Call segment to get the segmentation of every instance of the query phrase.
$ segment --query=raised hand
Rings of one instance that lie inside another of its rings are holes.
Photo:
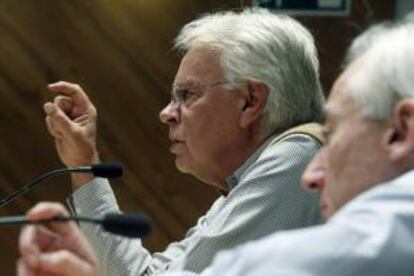
[[[53,102],[48,102],[44,104],[44,110],[46,114],[46,122],[49,132],[54,138],[57,152],[62,162],[68,167],[86,165],[99,162],[98,152],[96,146],[96,127],[97,113],[96,109],[80,86],[76,84],[62,81],[48,85],[48,89],[56,95]],[[76,188],[88,182],[92,177],[88,175],[76,175],[72,177],[73,181],[73,186]]]
[[[44,109],[46,113],[46,123],[50,134],[54,137],[57,151],[62,162],[68,166],[76,166],[94,163],[98,162],[98,155],[96,147],[96,125],[97,113],[95,108],[82,88],[76,84],[61,81],[48,85],[48,89],[56,95],[53,102],[48,102],[44,104]]]

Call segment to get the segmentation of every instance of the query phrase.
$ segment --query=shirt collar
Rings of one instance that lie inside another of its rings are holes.
[[[266,139],[252,155],[237,169],[233,172],[233,174],[226,178],[227,187],[228,189],[228,194],[239,182],[242,174],[256,161],[264,150],[269,144],[273,139],[276,135],[271,135],[270,137]]]

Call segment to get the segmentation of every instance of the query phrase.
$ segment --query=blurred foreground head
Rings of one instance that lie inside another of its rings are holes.
[[[317,189],[322,193],[321,210],[325,217],[329,217],[346,203],[360,193],[374,186],[385,182],[401,174],[414,168],[414,54],[414,26],[408,23],[391,26],[383,25],[369,30],[368,34],[362,34],[356,41],[363,45],[358,54],[353,55],[344,71],[334,84],[325,108],[324,128],[327,140],[326,145],[314,160],[305,173],[303,179],[306,186],[311,189]]]

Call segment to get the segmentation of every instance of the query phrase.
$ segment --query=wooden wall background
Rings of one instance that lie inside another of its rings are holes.
[[[171,50],[173,38],[184,24],[202,13],[248,5],[250,1],[138,0],[0,0],[0,197],[16,189],[24,182],[47,171],[61,166],[54,149],[53,143],[46,130],[41,106],[50,96],[44,86],[48,83],[63,79],[81,84],[89,94],[99,111],[99,146],[102,159],[121,161],[125,166],[126,171],[123,179],[112,182],[122,208],[128,211],[141,211],[152,217],[155,227],[153,234],[145,242],[152,251],[161,250],[171,241],[181,238],[184,233],[208,207],[217,195],[214,191],[191,177],[180,174],[175,169],[172,156],[168,152],[167,129],[158,122],[158,113],[169,100],[169,89],[180,58]],[[369,22],[392,17],[394,1],[386,0],[354,0],[352,6],[352,16],[344,18],[299,18],[314,32],[320,52],[324,87],[328,90],[339,71],[339,64],[349,43]],[[70,191],[69,177],[59,177],[50,180],[25,196],[0,210],[0,216],[22,214],[37,202],[42,200],[63,201]],[[0,257],[2,270],[1,275],[15,275],[16,246],[19,227],[0,227]]]

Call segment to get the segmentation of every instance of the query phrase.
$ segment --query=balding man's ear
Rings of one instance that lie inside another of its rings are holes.
[[[391,160],[396,162],[400,161],[414,153],[414,100],[403,100],[397,104],[392,115],[390,127],[385,136],[386,144]]]
[[[240,125],[244,128],[248,127],[256,122],[260,121],[262,115],[266,105],[268,99],[269,93],[269,89],[265,84],[258,82],[253,81],[249,81],[247,88],[247,93],[245,97],[245,101],[242,112],[240,120]]]

